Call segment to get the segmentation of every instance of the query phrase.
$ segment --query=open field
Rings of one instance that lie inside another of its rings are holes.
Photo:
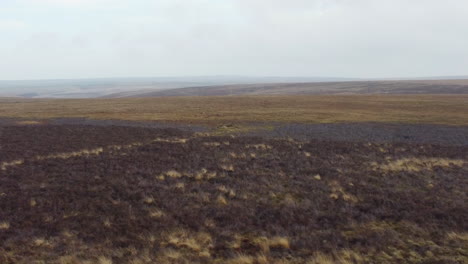
[[[92,264],[199,263],[279,263],[341,264],[356,263],[417,263],[462,264],[468,262],[468,178],[468,147],[425,144],[382,143],[359,143],[309,140],[301,141],[244,136],[216,136],[175,129],[108,126],[26,124],[0,126],[0,263],[88,263]]]
[[[104,264],[203,263],[253,264],[365,264],[369,263],[468,264],[468,106],[467,95],[353,95],[349,96],[281,96],[191,97],[57,100],[0,99],[0,263]]]
[[[350,96],[254,96],[232,97],[182,97],[148,98],[104,99],[49,100],[3,99],[0,104],[0,117],[7,117],[31,119],[43,119],[67,117],[76,118],[80,117],[105,120],[111,119],[141,121],[167,121],[172,122],[217,125],[232,122],[237,123],[260,122],[319,123],[356,122],[405,123],[420,124],[468,125],[468,95],[352,95]]]

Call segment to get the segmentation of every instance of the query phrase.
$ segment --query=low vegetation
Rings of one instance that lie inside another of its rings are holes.
[[[21,125],[2,128],[0,163],[9,165],[0,171],[0,263],[117,264],[181,263],[284,264],[307,263],[311,264],[388,263],[462,264],[468,261],[468,147],[422,144],[309,141],[300,142],[295,140],[197,134],[171,129],[154,129],[119,127]]]
[[[313,96],[237,96],[215,97],[175,97],[153,98],[99,99],[56,100],[40,99],[35,100],[15,99],[6,100],[0,104],[0,117],[9,117],[31,119],[23,122],[32,123],[36,119],[44,119],[70,117],[79,117],[105,120],[109,119],[143,121],[168,121],[175,122],[217,125],[229,123],[268,122],[326,123],[341,122],[379,122],[436,124],[455,125],[468,125],[468,95],[353,95],[345,96],[339,95],[333,96],[327,95]],[[245,126],[231,127],[227,126],[219,129],[221,133],[236,129],[242,131],[250,128]]]

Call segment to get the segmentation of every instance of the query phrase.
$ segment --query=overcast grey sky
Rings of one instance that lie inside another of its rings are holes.
[[[462,0],[0,0],[0,79],[37,79],[151,76],[248,75],[263,76],[394,77],[468,75],[468,0]]]

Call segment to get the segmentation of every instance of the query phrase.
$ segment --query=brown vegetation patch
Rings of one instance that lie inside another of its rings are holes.
[[[39,125],[44,124],[44,122],[31,120],[23,120],[25,121],[20,121],[14,122],[18,125]]]
[[[433,170],[437,167],[443,168],[458,167],[463,167],[466,162],[460,159],[434,158],[419,157],[414,157],[410,158],[407,158],[392,160],[386,163],[382,164],[373,163],[371,164],[373,168],[385,171],[391,171],[395,172],[402,171],[415,172],[419,172],[425,170]]]
[[[412,263],[465,263],[468,252],[466,233],[468,227],[467,164],[453,161],[467,160],[468,147],[456,146],[389,144],[365,144],[357,142],[310,141],[300,143],[288,140],[256,137],[199,137],[172,130],[152,130],[115,127],[102,128],[75,126],[16,126],[0,136],[2,147],[0,163],[24,158],[22,166],[9,166],[0,173],[0,263],[99,263],[100,258],[115,264],[138,263],[307,263]],[[388,164],[405,158],[418,159],[419,170],[383,170],[362,164]],[[98,148],[104,149],[97,155],[73,155],[67,158],[35,158]],[[218,147],[207,147],[204,142],[221,142]],[[171,142],[182,138],[191,138],[182,144]],[[132,146],[117,150],[111,146]],[[256,149],[255,145],[271,146]]]
[[[6,117],[35,119],[66,118],[88,118],[104,120],[166,121],[189,123],[210,124],[219,126],[219,134],[224,135],[253,129],[247,126],[229,125],[244,122],[293,122],[297,123],[370,122],[416,123],[458,125],[468,125],[468,95],[371,95],[328,95],[302,96],[271,96],[185,97],[145,98],[111,99],[78,99],[60,100],[56,99],[22,100],[14,103],[0,104],[0,110],[1,116]]]

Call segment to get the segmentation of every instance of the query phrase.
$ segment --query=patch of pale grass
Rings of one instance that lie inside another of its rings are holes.
[[[257,237],[251,240],[252,243],[258,246],[262,249],[263,252],[269,252],[271,248],[280,248],[289,249],[290,247],[289,238],[277,236],[270,238],[264,236],[260,236],[262,237]]]
[[[195,173],[194,177],[196,180],[211,179],[216,177],[216,172],[209,172],[207,169],[203,168],[201,170]]]
[[[33,240],[34,245],[40,247],[51,247],[52,245],[53,244],[44,238],[37,238]]]
[[[451,232],[447,234],[447,238],[449,238],[451,240],[457,240],[466,241],[468,244],[468,233],[461,233]]]
[[[203,144],[206,146],[214,147],[218,147],[222,145],[221,144],[220,142],[204,142]]]
[[[77,258],[76,256],[69,255],[67,256],[62,256],[58,259],[58,263],[61,264],[83,264],[88,262],[84,262]]]
[[[155,176],[155,178],[161,181],[164,181],[165,180],[165,176],[162,174]]]
[[[222,167],[220,168],[226,171],[233,172],[234,170],[234,166],[229,164],[223,164],[219,167]]]
[[[264,144],[250,144],[245,146],[247,147],[245,148],[254,148],[258,150],[268,150],[272,149],[272,146]]]
[[[263,253],[268,253],[271,248],[277,248],[290,249],[290,243],[287,237],[280,236],[268,237],[264,236],[254,237],[245,237],[241,235],[236,234],[233,239],[229,244],[228,242],[228,247],[232,249],[240,249],[245,240],[250,242],[247,242],[257,246],[261,249]]]
[[[254,264],[255,262],[255,258],[252,256],[241,254],[240,254],[233,258],[226,261],[226,264]]]
[[[165,215],[163,211],[157,208],[151,208],[149,212],[149,216],[152,218],[160,218],[164,216]]]
[[[347,249],[334,253],[333,255],[328,255],[320,252],[316,253],[313,257],[306,262],[308,264],[362,264],[367,263],[363,256],[360,254],[351,250]]]
[[[111,221],[108,219],[106,219],[103,221],[103,225],[108,228],[110,228],[112,225]]]
[[[178,189],[184,189],[185,187],[185,183],[183,182],[179,182],[175,184],[175,188]]]
[[[61,232],[62,236],[67,237],[65,238],[70,238],[74,236],[69,230],[65,230]]]
[[[98,259],[98,264],[111,264],[113,263],[111,259],[107,257],[103,256],[100,256]]]
[[[54,154],[43,156],[38,156],[37,155],[36,160],[43,160],[59,158],[62,159],[66,159],[74,157],[91,156],[98,155],[105,151],[104,150],[101,146],[100,148],[90,149],[85,149],[77,151]]]
[[[149,204],[153,204],[155,201],[156,200],[152,197],[150,196],[144,198],[144,203]]]
[[[168,249],[163,251],[163,256],[164,256],[169,259],[172,260],[176,260],[182,258],[182,254],[178,251],[172,249]]]
[[[157,138],[151,141],[155,142],[159,142],[174,143],[185,144],[188,140],[189,139],[183,138],[166,139],[162,138]]]
[[[209,250],[213,247],[213,243],[210,234],[204,232],[200,232],[196,233],[181,229],[179,229],[169,233],[166,237],[166,243],[175,247],[180,248],[187,248],[193,251],[198,253],[200,255],[209,255]]]
[[[228,188],[226,186],[222,185],[218,186],[217,188],[220,192],[227,193],[228,192]]]
[[[170,170],[165,173],[168,177],[174,178],[178,178],[182,177],[182,174],[174,170]]]
[[[311,259],[306,262],[308,264],[340,264],[342,263],[335,262],[334,258],[332,256],[326,255],[322,253],[316,253]]]
[[[16,124],[21,125],[39,125],[43,123],[39,121],[29,120],[25,120],[23,121],[17,121]]]
[[[0,230],[5,230],[10,228],[10,224],[9,222],[3,221],[4,222],[0,222]]]
[[[227,199],[222,195],[219,195],[216,200],[218,204],[225,205],[229,204],[228,203]]]
[[[0,168],[3,170],[5,170],[9,167],[12,167],[22,165],[24,162],[24,160],[16,160],[8,162],[3,162],[0,164]]]
[[[270,239],[268,240],[270,248],[280,248],[289,249],[290,247],[290,243],[288,238],[284,237],[277,236]]]
[[[378,164],[374,162],[370,165],[375,169],[392,172],[406,171],[411,172],[417,172],[425,170],[432,170],[437,167],[447,168],[454,167],[461,167],[465,165],[465,161],[460,159],[436,158],[418,158],[415,157],[411,158],[406,158],[395,160],[390,160],[385,164]]]
[[[328,196],[332,199],[339,200],[337,199],[341,198],[345,201],[352,203],[356,203],[359,201],[357,197],[351,194],[347,193],[338,181],[333,181],[329,183],[329,185],[331,189],[331,194]]]

